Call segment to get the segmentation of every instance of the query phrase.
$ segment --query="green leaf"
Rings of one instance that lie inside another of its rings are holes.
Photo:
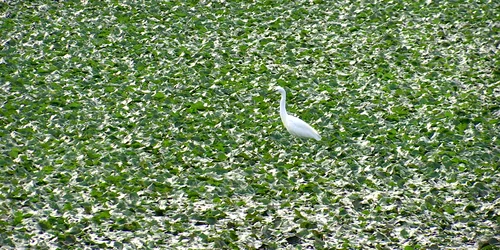
[[[20,148],[14,147],[12,148],[11,149],[9,153],[9,156],[13,159],[17,158],[20,152],[21,154],[22,150]]]

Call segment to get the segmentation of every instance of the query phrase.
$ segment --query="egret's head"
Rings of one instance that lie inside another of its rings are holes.
[[[282,94],[286,93],[285,92],[284,88],[283,88],[279,86],[277,88],[276,86],[276,91]]]

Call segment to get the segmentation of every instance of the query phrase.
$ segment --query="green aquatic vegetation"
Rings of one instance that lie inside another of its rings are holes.
[[[119,1],[45,1],[0,3],[0,245],[15,248],[157,248],[202,249],[397,249],[468,248],[498,244],[500,200],[499,173],[500,75],[498,53],[500,6],[494,1],[425,1],[374,2],[352,1],[263,1],[259,2],[229,1]],[[311,124],[323,136],[321,141],[293,140],[283,127],[279,117],[279,97],[273,87],[282,86],[290,92],[287,110]]]

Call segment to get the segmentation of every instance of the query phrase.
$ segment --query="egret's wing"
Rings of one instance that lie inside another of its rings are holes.
[[[291,134],[299,137],[312,138],[313,138],[320,141],[321,137],[317,131],[308,124],[299,118],[292,116],[289,115],[287,118],[287,129]]]

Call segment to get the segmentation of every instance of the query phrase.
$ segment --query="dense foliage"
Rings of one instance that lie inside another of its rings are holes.
[[[111,248],[270,249],[327,249],[338,248],[431,249],[476,247],[481,240],[494,244],[500,231],[500,142],[500,59],[500,5],[498,1],[320,1],[39,1],[0,1],[0,245],[7,247]],[[312,124],[324,138],[319,142],[291,138],[279,121],[277,84],[288,90],[288,110]]]

